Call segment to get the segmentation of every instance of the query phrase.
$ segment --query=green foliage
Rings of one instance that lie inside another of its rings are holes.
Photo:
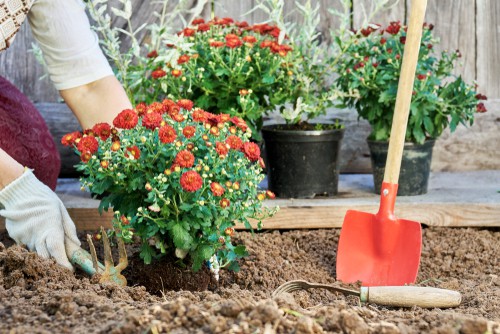
[[[238,268],[233,262],[247,255],[244,246],[232,244],[236,224],[249,227],[249,218],[258,221],[273,214],[277,210],[264,208],[262,204],[266,196],[273,198],[273,193],[259,190],[258,185],[265,176],[262,172],[263,164],[258,145],[249,141],[251,131],[242,119],[225,114],[214,115],[192,106],[192,101],[184,100],[177,101],[165,100],[161,103],[140,104],[133,110],[125,110],[116,117],[112,125],[100,123],[82,133],[76,132],[65,135],[62,140],[63,144],[70,146],[80,155],[81,161],[76,168],[85,175],[80,179],[82,186],[101,196],[100,210],[106,210],[111,207],[115,213],[113,222],[121,237],[127,242],[139,239],[142,243],[140,256],[149,264],[156,257],[168,254],[182,259],[187,255],[196,271],[206,261],[216,255],[221,267]]]
[[[229,18],[206,21],[200,19],[196,20],[190,25],[179,32],[176,40],[171,44],[148,51],[149,58],[128,69],[129,75],[124,78],[126,85],[132,87],[133,101],[143,101],[147,103],[165,98],[177,99],[181,97],[193,100],[198,107],[214,113],[225,113],[243,118],[253,131],[254,139],[259,139],[259,132],[263,122],[263,115],[288,101],[290,97],[289,91],[293,82],[290,75],[293,63],[291,48],[286,42],[278,43],[279,28],[265,24],[250,26],[245,22],[235,22]]]
[[[385,30],[376,25],[370,25],[342,39],[335,39],[338,46],[345,50],[336,68],[338,78],[335,84],[346,94],[341,97],[344,106],[355,107],[359,115],[370,123],[372,130],[369,139],[383,141],[389,140],[406,35],[406,28],[398,22],[393,22]],[[432,35],[432,25],[424,24],[406,136],[408,142],[422,143],[427,139],[436,139],[448,126],[453,133],[458,124],[472,125],[476,112],[485,112],[484,104],[478,100],[486,99],[485,95],[477,94],[475,86],[465,83],[461,77],[454,77],[451,72],[457,59],[461,56],[458,51],[450,53],[446,52],[436,55],[433,51],[438,42]]]

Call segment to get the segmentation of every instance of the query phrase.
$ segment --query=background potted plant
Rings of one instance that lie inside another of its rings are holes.
[[[131,88],[135,101],[151,102],[159,99],[184,97],[193,100],[198,107],[213,113],[225,113],[244,119],[251,129],[255,140],[260,140],[260,130],[262,126],[264,114],[287,101],[288,97],[285,90],[279,88],[291,85],[289,53],[292,49],[286,40],[279,40],[280,28],[266,24],[250,25],[245,22],[236,22],[230,18],[216,18],[209,21],[197,19],[177,33],[177,37],[157,48],[149,51],[146,61],[129,68],[128,84]]]
[[[76,168],[84,174],[80,179],[83,186],[95,194],[101,195],[100,211],[112,207],[115,213],[113,224],[120,231],[118,236],[129,242],[135,237],[140,240],[140,257],[148,264],[158,261],[163,256],[175,256],[186,261],[196,271],[208,260],[216,267],[225,267],[238,271],[237,259],[247,255],[244,245],[233,245],[232,238],[235,233],[234,226],[239,223],[251,229],[249,218],[257,219],[260,227],[261,219],[273,214],[274,209],[262,208],[264,198],[274,198],[274,194],[259,189],[258,185],[263,178],[259,146],[249,141],[252,132],[244,122],[227,114],[216,115],[193,107],[193,101],[185,99],[174,101],[167,99],[149,104],[139,104],[135,109],[122,111],[111,124],[100,123],[82,132],[73,132],[63,137],[62,143],[73,148],[82,160]]]
[[[289,55],[291,84],[280,88],[290,98],[278,110],[280,118],[278,124],[265,125],[262,130],[267,157],[268,187],[280,197],[310,198],[316,195],[334,195],[338,193],[339,157],[341,144],[345,127],[339,119],[319,119],[331,108],[342,94],[350,94],[337,89],[333,84],[334,78],[332,74],[343,50],[336,44],[327,41],[344,35],[350,24],[349,8],[351,1],[340,1],[343,11],[322,8],[318,2],[314,6],[311,1],[295,2],[295,16],[290,20],[283,16],[284,0],[260,0],[257,7],[268,14],[270,20],[283,31],[279,38],[288,39],[292,49]],[[338,28],[321,33],[320,29],[321,15],[325,15],[327,11],[339,21]],[[370,17],[382,8],[383,1],[377,1]]]
[[[487,98],[483,95],[477,93],[475,85],[465,83],[460,76],[456,77],[451,74],[459,55],[459,51],[436,54],[434,50],[438,40],[432,35],[433,25],[424,24],[423,32],[406,135],[406,140],[399,184],[398,195],[416,195],[426,193],[434,142],[447,127],[452,133],[459,124],[472,125],[476,112],[486,112],[482,100]],[[360,117],[368,121],[372,129],[368,139],[374,176],[375,190],[379,194],[384,171],[401,63],[406,35],[406,27],[397,22],[391,22],[387,27],[371,24],[356,32],[352,32],[342,39],[335,39],[338,45],[344,52],[335,69],[338,76],[335,82],[339,89],[350,94],[340,95],[344,107],[352,107],[356,109]]]

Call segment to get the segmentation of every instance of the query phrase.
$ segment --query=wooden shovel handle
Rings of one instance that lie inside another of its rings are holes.
[[[461,294],[457,291],[428,287],[402,286],[382,286],[378,287],[361,287],[360,294],[360,298],[362,302],[368,302],[381,305],[401,307],[411,307],[416,306],[424,308],[446,308],[459,306],[461,302]]]
[[[399,81],[389,145],[384,178],[384,182],[398,184],[401,163],[405,140],[406,131],[416,68],[420,46],[427,0],[413,0],[411,3],[411,10],[405,45]]]

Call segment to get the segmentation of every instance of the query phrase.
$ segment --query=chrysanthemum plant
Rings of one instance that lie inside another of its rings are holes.
[[[147,63],[131,67],[129,71],[139,74],[140,80],[134,84],[134,99],[147,102],[165,98],[177,98],[181,95],[193,100],[197,106],[211,112],[224,113],[244,119],[253,131],[256,140],[263,122],[263,115],[292,99],[289,93],[292,82],[291,76],[296,69],[297,58],[293,58],[292,48],[285,39],[279,43],[280,28],[266,24],[250,25],[245,22],[236,22],[230,18],[214,19],[206,22],[202,19],[196,19],[188,26],[178,32],[179,40],[175,43],[161,46],[153,50],[149,50]],[[178,54],[172,61],[165,62],[166,55]],[[181,49],[187,43],[191,46],[187,49]]]
[[[62,138],[62,143],[72,147],[81,159],[76,169],[82,172],[81,184],[93,193],[102,196],[99,210],[106,210],[111,207],[114,211],[113,225],[118,231],[118,236],[129,242],[138,237],[142,243],[140,255],[148,264],[156,257],[168,254],[183,259],[187,254],[195,271],[205,262],[210,259],[219,266],[234,270],[238,269],[237,259],[247,255],[244,245],[234,245],[232,239],[236,223],[251,229],[250,220],[254,219],[260,229],[262,219],[274,213],[274,209],[263,208],[263,199],[275,197],[271,192],[259,190],[258,185],[264,177],[262,173],[263,163],[258,145],[249,141],[251,131],[243,119],[225,114],[216,115],[194,107],[192,101],[185,99],[175,101],[166,99],[161,102],[137,105],[135,109],[124,110],[114,119],[113,124],[100,123],[82,132],[69,133]]]
[[[369,140],[388,141],[390,134],[406,35],[406,27],[399,22],[392,22],[386,27],[372,24],[352,33],[350,40],[337,39],[338,46],[345,51],[336,68],[339,77],[335,82],[342,91],[352,93],[341,97],[346,107],[355,107],[360,117],[368,121],[372,128]],[[485,112],[486,108],[482,102],[487,97],[478,93],[476,85],[466,83],[461,77],[451,74],[460,55],[460,51],[438,53],[434,51],[438,41],[432,34],[433,24],[424,24],[406,136],[406,142],[422,143],[427,139],[437,139],[448,126],[452,133],[459,124],[472,125],[476,112]]]

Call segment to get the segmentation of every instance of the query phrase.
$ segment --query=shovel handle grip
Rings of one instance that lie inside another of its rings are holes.
[[[404,286],[382,286],[378,287],[361,287],[360,294],[361,302],[367,302],[386,306],[407,307],[411,307],[416,306],[424,308],[446,308],[459,306],[461,302],[461,295],[459,292],[451,290],[428,287]]]
[[[384,178],[384,182],[397,184],[398,182],[405,139],[414,81],[421,41],[422,31],[427,2],[427,0],[413,0],[411,4],[411,11],[402,61],[401,69],[392,124]]]

